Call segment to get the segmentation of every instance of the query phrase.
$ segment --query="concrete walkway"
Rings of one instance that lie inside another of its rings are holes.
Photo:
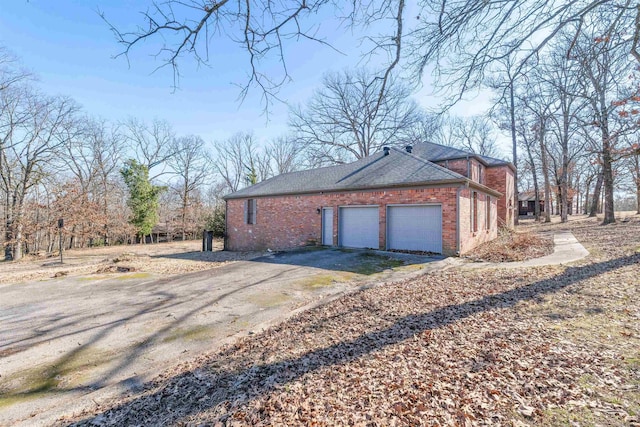
[[[492,263],[490,262],[466,263],[461,263],[460,268],[464,270],[469,270],[489,268],[515,268],[534,267],[550,265],[558,265],[570,263],[584,258],[589,255],[588,251],[575,237],[571,232],[563,231],[554,234],[554,251],[552,254],[542,257],[519,262]]]

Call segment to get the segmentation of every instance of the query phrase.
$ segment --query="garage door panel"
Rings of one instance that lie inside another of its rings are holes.
[[[379,246],[379,220],[378,207],[362,207],[341,207],[339,211],[339,216],[340,224],[339,228],[340,240],[340,246],[359,248],[373,248],[377,249]]]
[[[442,253],[442,210],[440,205],[405,205],[403,206],[392,206],[388,207],[387,216],[387,240],[389,249],[422,251],[438,253]]]

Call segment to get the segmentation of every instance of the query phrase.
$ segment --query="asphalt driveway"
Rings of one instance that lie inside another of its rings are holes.
[[[28,425],[48,424],[63,414],[96,404],[110,397],[140,388],[142,384],[173,365],[190,360],[240,336],[252,333],[283,319],[299,310],[339,294],[368,284],[401,279],[442,265],[437,259],[409,255],[325,249],[278,254],[249,261],[241,261],[215,269],[180,276],[166,277],[143,273],[92,275],[0,286],[0,425],[23,423]]]

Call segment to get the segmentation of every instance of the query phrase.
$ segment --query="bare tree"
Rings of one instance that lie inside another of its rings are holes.
[[[418,110],[416,113],[417,118],[411,130],[411,135],[409,139],[418,143],[423,141],[438,143],[444,145],[451,145],[448,130],[444,130],[449,117],[444,113],[440,114],[432,113]]]
[[[628,82],[627,76],[631,69],[625,44],[626,35],[609,28],[610,22],[596,22],[590,26],[582,29],[572,46],[572,57],[580,66],[582,89],[581,94],[590,106],[590,114],[584,118],[585,125],[599,129],[599,146],[596,153],[602,167],[602,175],[601,180],[605,193],[604,224],[615,222],[614,205],[614,184],[613,163],[617,160],[616,151],[620,144],[618,140],[623,134],[637,130],[636,120],[618,120],[624,112],[624,104],[618,101],[637,91],[622,84]]]
[[[256,163],[252,160],[258,157],[258,145],[252,133],[238,133],[225,140],[214,144],[214,151],[213,168],[219,175],[227,187],[227,191],[234,192],[253,181],[258,181],[260,178],[256,169],[250,166]]]
[[[134,47],[140,47],[150,39],[160,39],[162,43],[156,52],[162,63],[174,68],[174,75],[178,75],[178,62],[189,54],[201,63],[220,64],[225,57],[216,54],[215,47],[225,39],[235,42],[247,55],[249,82],[244,86],[245,90],[254,83],[268,95],[288,80],[287,57],[287,42],[311,40],[326,44],[318,35],[320,25],[312,19],[320,12],[333,13],[355,33],[362,33],[364,42],[361,48],[366,57],[375,57],[385,63],[384,80],[388,76],[404,54],[417,82],[426,68],[430,66],[441,88],[457,94],[451,102],[460,99],[469,89],[481,86],[490,67],[497,61],[512,56],[516,73],[564,29],[571,25],[579,29],[583,22],[605,16],[610,18],[611,28],[632,29],[626,43],[627,51],[639,60],[638,43],[640,39],[639,10],[630,0],[587,0],[583,1],[535,0],[508,2],[493,0],[474,2],[455,0],[428,0],[419,3],[410,17],[404,16],[405,2],[388,0],[341,2],[333,0],[299,0],[287,2],[255,1],[170,0],[153,4],[142,15],[143,23],[133,30],[121,30],[112,25],[117,41],[123,45],[123,55],[128,55]],[[265,59],[275,61],[282,67],[278,73],[266,67]],[[381,26],[375,22],[384,22],[388,33],[378,34]]]
[[[522,79],[522,75],[517,69],[515,55],[508,55],[496,62],[497,67],[494,71],[494,75],[487,80],[487,84],[497,95],[494,104],[489,113],[490,116],[494,116],[496,109],[500,110],[497,115],[502,129],[509,131],[511,137],[512,153],[512,157],[511,161],[515,168],[514,175],[514,200],[518,200],[519,189],[518,158],[517,148],[518,146],[516,136],[518,132],[516,128],[516,84],[518,79]],[[518,205],[514,206],[514,224],[518,225]],[[536,199],[536,220],[539,220],[539,207]],[[508,124],[501,118],[508,115]],[[530,147],[526,143],[525,147]],[[536,177],[534,172],[534,181]]]
[[[17,57],[5,47],[0,46],[0,91],[7,89],[12,86],[24,81],[32,78],[32,74],[21,66]]]
[[[569,59],[568,52],[571,48],[572,39],[558,37],[559,42],[547,56],[547,61],[541,68],[541,72],[537,75],[542,78],[547,91],[546,97],[549,104],[554,105],[557,114],[551,115],[552,132],[555,136],[560,148],[558,155],[550,157],[556,166],[553,171],[557,174],[558,193],[561,221],[565,223],[568,219],[569,203],[569,179],[570,169],[576,156],[583,152],[585,143],[577,133],[578,126],[577,119],[577,114],[585,105],[578,96],[579,90],[579,76],[575,62]]]
[[[211,173],[209,169],[211,162],[211,158],[206,149],[204,140],[197,136],[191,135],[175,139],[173,150],[176,154],[169,159],[169,165],[178,179],[176,188],[180,201],[180,212],[182,239],[186,240],[187,236],[186,232],[187,226],[188,213],[194,201],[194,195],[199,188],[209,180]]]
[[[534,140],[531,145],[532,152],[536,147],[540,162],[540,169],[543,177],[544,199],[544,222],[551,222],[551,188],[549,174],[547,140],[548,130],[551,118],[554,112],[554,106],[546,97],[541,85],[542,80],[537,76],[538,72],[531,72],[527,83],[516,96],[517,102],[521,109],[525,117],[530,117],[527,121],[529,122],[529,126],[534,135]],[[536,204],[540,203],[536,194]]]
[[[412,32],[413,36],[409,41],[409,56],[416,71],[420,73],[429,65],[435,65],[435,74],[441,86],[451,88],[457,93],[456,100],[470,89],[481,86],[489,68],[497,61],[510,56],[516,57],[515,71],[519,72],[530,60],[542,52],[549,42],[570,26],[575,37],[585,21],[610,17],[611,28],[633,29],[634,37],[628,39],[627,50],[640,60],[637,50],[639,28],[637,19],[640,12],[634,3],[624,0],[552,1],[544,0],[530,0],[506,3],[501,1],[470,2],[454,0],[434,0],[423,3],[418,27]]]
[[[114,195],[118,194],[120,177],[119,170],[122,160],[122,155],[124,144],[124,137],[117,126],[111,126],[103,120],[95,120],[87,119],[84,128],[84,134],[85,148],[93,176],[92,184],[93,192],[101,208],[103,216],[107,220],[103,225],[103,234],[104,244],[110,245],[112,230],[122,229],[127,224],[116,220],[120,217],[117,212],[122,210],[124,204],[115,202]]]
[[[408,87],[393,79],[383,88],[384,82],[364,70],[355,72],[349,71],[326,74],[323,79],[323,87],[315,93],[304,109],[300,107],[292,109],[290,115],[290,126],[315,165],[343,163],[368,156],[384,145],[396,144],[411,137],[411,129],[419,120],[417,104],[409,99],[410,91]]]
[[[78,108],[75,103],[66,98],[45,96],[27,86],[8,88],[0,92],[0,156],[3,160],[0,166],[0,185],[5,196],[5,258],[17,260],[23,256],[25,206],[26,198],[30,191],[50,172],[48,168],[67,140],[73,136],[69,129],[76,129],[73,122]]]
[[[631,176],[636,196],[636,213],[640,214],[640,148],[637,142],[633,142],[635,143],[630,143],[631,149],[632,147],[631,153],[628,157],[626,164]]]
[[[266,149],[266,153],[269,159],[269,163],[271,164],[271,169],[274,175],[292,172],[299,169],[302,162],[302,154],[301,147],[294,137],[290,136],[281,136],[270,141]]]
[[[171,157],[175,154],[174,148],[176,147],[174,143],[175,135],[171,126],[168,122],[157,119],[150,124],[146,123],[135,118],[130,118],[122,125],[125,131],[124,135],[127,141],[134,151],[133,156],[140,164],[144,165],[151,171],[152,169],[162,165]],[[152,180],[168,172],[163,169],[159,171],[149,177]]]
[[[527,155],[526,160],[526,169],[530,172],[532,180],[534,193],[534,214],[536,221],[540,221],[540,187],[538,179],[538,165],[534,156],[536,152],[536,145],[538,142],[538,137],[537,133],[539,128],[537,120],[527,109],[524,102],[518,97],[514,97],[514,117],[515,124],[514,128]],[[522,187],[526,189],[531,187]],[[523,176],[519,174],[519,178]],[[517,182],[520,184],[521,180]]]
[[[397,1],[383,0],[377,4],[366,4],[362,2],[345,3],[334,0],[297,0],[284,2],[256,1],[171,0],[164,2],[155,2],[142,14],[143,24],[132,30],[122,30],[111,24],[105,15],[101,14],[112,30],[117,40],[123,47],[122,55],[128,56],[134,47],[141,48],[148,39],[163,38],[163,44],[155,53],[161,62],[159,67],[169,66],[173,69],[174,86],[179,78],[179,62],[186,55],[191,55],[199,64],[218,65],[225,62],[225,58],[216,54],[216,47],[227,39],[235,44],[246,53],[248,81],[241,84],[243,97],[252,86],[261,89],[267,108],[273,99],[277,99],[278,89],[290,79],[287,64],[287,48],[289,43],[310,41],[333,48],[320,33],[320,25],[314,20],[320,12],[334,13],[338,22],[348,26],[366,26],[378,21],[392,19],[397,25],[387,26],[389,33],[371,36],[362,42],[366,45],[365,50],[386,56],[388,60],[380,74],[384,87],[392,71],[400,61],[403,31],[404,0]],[[277,63],[280,68],[267,65]]]
[[[478,154],[493,157],[499,156],[494,127],[488,118],[483,116],[473,116],[471,117],[454,117],[450,118],[448,125],[449,130],[452,135],[455,146],[462,149]]]

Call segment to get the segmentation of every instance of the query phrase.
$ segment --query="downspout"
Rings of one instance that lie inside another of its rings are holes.
[[[456,194],[456,251],[455,255],[460,257],[460,193],[462,189],[470,187],[467,181],[465,184],[458,187]]]

